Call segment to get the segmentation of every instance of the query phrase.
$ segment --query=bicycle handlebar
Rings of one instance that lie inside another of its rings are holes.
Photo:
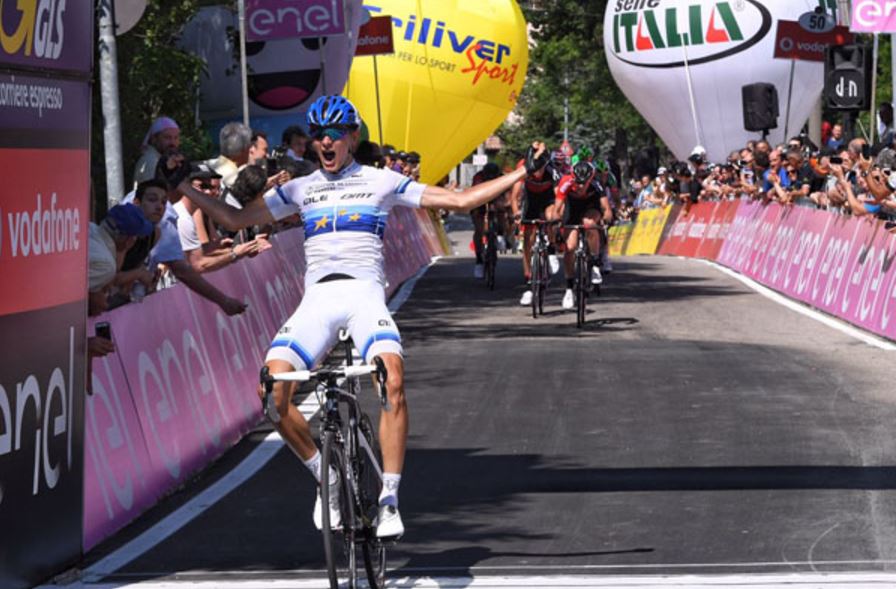
[[[564,229],[575,230],[581,230],[585,231],[592,230],[601,230],[605,229],[605,226],[601,224],[595,226],[573,225],[564,225]]]
[[[305,370],[270,374],[269,377],[272,382],[280,381],[297,382],[307,382],[311,380],[333,377],[357,377],[379,372],[377,365],[353,365],[351,366],[345,366],[332,369],[325,369],[314,371]]]
[[[549,220],[551,221],[545,220],[538,219],[534,220],[521,220],[520,223],[522,225],[543,226],[547,226],[556,224],[560,224],[560,220]]]

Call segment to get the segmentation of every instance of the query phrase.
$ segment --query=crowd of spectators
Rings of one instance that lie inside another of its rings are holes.
[[[646,174],[629,182],[627,193],[622,199],[623,219],[634,219],[638,211],[679,203],[688,211],[691,206],[701,201],[731,200],[743,198],[786,206],[806,206],[859,217],[875,216],[887,221],[887,230],[893,230],[896,217],[896,151],[892,129],[881,128],[881,141],[872,146],[863,138],[845,139],[841,125],[832,125],[820,148],[811,142],[805,134],[790,138],[785,144],[773,145],[764,140],[749,141],[741,150],[732,151],[725,162],[709,162],[703,149],[697,146],[686,161],[675,161],[657,170],[656,175]],[[892,122],[892,106],[889,110]]]

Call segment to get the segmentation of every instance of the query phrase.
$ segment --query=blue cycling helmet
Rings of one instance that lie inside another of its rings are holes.
[[[308,125],[321,127],[333,125],[342,125],[360,127],[361,119],[355,106],[347,99],[338,95],[324,95],[315,100],[307,112],[306,121]]]

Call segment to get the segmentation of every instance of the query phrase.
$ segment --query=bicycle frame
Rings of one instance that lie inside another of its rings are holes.
[[[581,328],[584,324],[587,312],[586,302],[587,296],[592,290],[592,285],[590,280],[591,268],[591,252],[586,233],[588,231],[602,231],[602,225],[588,227],[580,225],[565,225],[564,229],[577,231],[577,245],[574,253],[575,261],[575,270],[574,287],[576,300],[577,320],[577,327]]]
[[[535,220],[531,221],[521,221],[522,226],[536,226],[535,240],[532,246],[530,270],[530,289],[533,295],[532,300],[532,318],[537,318],[539,314],[543,314],[543,308],[544,292],[548,285],[550,274],[548,267],[548,251],[549,241],[545,226],[550,226],[560,223],[556,221]]]

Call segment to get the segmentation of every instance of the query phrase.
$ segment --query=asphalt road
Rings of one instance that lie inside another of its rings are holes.
[[[412,432],[400,503],[408,534],[389,554],[392,578],[481,576],[746,574],[892,571],[896,563],[896,354],[870,346],[773,302],[705,263],[671,258],[647,257],[617,259],[600,298],[592,303],[585,329],[576,329],[574,313],[560,311],[560,286],[549,292],[547,315],[534,321],[518,302],[522,290],[518,256],[501,258],[494,293],[472,278],[470,258],[446,258],[430,268],[396,316],[404,338]],[[132,560],[106,580],[322,579],[323,564],[319,536],[312,525],[313,481],[288,450],[282,450],[260,472],[167,539]],[[91,556],[92,562],[144,531],[237,464],[265,433],[262,427],[189,488],[171,498]],[[455,234],[459,250],[466,250],[465,235]]]

